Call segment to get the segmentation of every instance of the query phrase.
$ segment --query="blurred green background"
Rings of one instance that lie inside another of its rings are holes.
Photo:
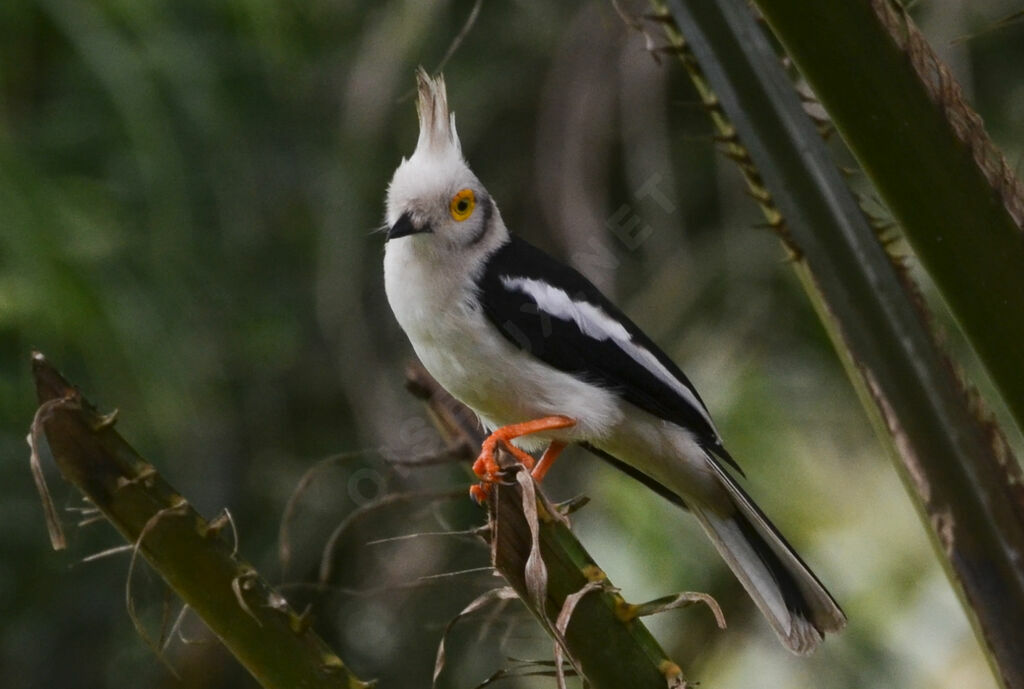
[[[481,570],[432,580],[421,577],[486,566],[488,552],[469,538],[431,536],[367,545],[376,538],[474,527],[484,516],[461,493],[469,478],[461,466],[391,469],[383,458],[417,456],[440,447],[418,403],[403,391],[403,370],[413,353],[388,310],[381,278],[383,197],[392,170],[414,148],[413,69],[437,66],[473,9],[473,1],[304,2],[228,1],[8,0],[0,4],[0,637],[0,682],[6,687],[255,687],[252,681],[189,615],[160,662],[136,633],[125,609],[127,553],[81,562],[121,540],[103,523],[76,528],[81,499],[51,471],[50,485],[71,534],[67,552],[51,552],[23,441],[35,408],[28,363],[38,347],[103,409],[120,408],[120,431],[208,518],[228,507],[238,527],[241,551],[299,607],[313,605],[317,626],[361,677],[380,677],[382,687],[429,687],[437,643],[448,619],[497,580]],[[806,660],[784,652],[690,518],[580,451],[567,454],[548,480],[553,498],[585,493],[594,499],[575,519],[577,533],[629,600],[638,601],[682,590],[709,590],[722,602],[730,628],[715,632],[704,609],[669,613],[650,625],[690,678],[710,687],[994,687],[992,678],[908,502],[775,238],[767,231],[733,164],[716,153],[709,123],[678,64],[656,63],[607,2],[486,4],[445,70],[466,158],[500,204],[509,227],[575,265],[604,289],[680,363],[703,394],[753,493],[844,605],[851,626]],[[954,71],[1013,165],[1024,155],[1024,21],[994,29],[993,22],[1021,8],[1015,0],[922,0],[912,11]],[[498,615],[462,621],[452,633],[442,686],[473,687],[512,658],[551,658],[550,644],[515,602]],[[314,590],[321,550],[342,518],[385,492],[433,492],[458,490],[453,500],[414,499],[366,514],[339,540],[329,590]],[[162,616],[178,614],[153,576],[142,573],[130,585],[148,632],[158,638]],[[323,462],[296,504],[287,570],[277,557],[278,532],[289,495],[316,462]],[[553,686],[552,679],[524,679],[514,686]]]

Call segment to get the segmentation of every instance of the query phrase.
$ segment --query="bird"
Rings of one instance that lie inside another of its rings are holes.
[[[814,651],[826,633],[841,631],[847,619],[837,602],[729,471],[743,473],[724,446],[706,405],[684,373],[652,340],[585,277],[508,230],[496,203],[465,161],[442,75],[431,76],[421,66],[417,71],[419,135],[414,153],[401,160],[387,187],[383,270],[386,296],[395,317],[419,359],[441,386],[474,411],[489,434],[472,469],[484,480],[470,491],[480,501],[499,472],[493,453],[500,446],[517,457],[539,482],[566,445],[581,445],[676,504],[690,510],[785,647],[800,655]],[[545,450],[538,463],[528,453]]]

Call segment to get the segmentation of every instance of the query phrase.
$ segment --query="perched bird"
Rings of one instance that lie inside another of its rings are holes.
[[[473,469],[486,481],[470,491],[480,500],[498,471],[492,454],[499,443],[511,451],[540,479],[567,443],[582,444],[628,474],[691,511],[786,647],[798,654],[811,653],[826,632],[839,631],[847,621],[837,603],[722,464],[739,471],[723,444],[707,409],[692,384],[668,356],[586,278],[509,232],[493,199],[467,165],[448,105],[443,77],[433,78],[418,70],[419,137],[413,156],[402,160],[387,189],[384,281],[390,306],[422,362],[442,386],[476,412],[490,434]],[[547,448],[538,465],[524,452]]]

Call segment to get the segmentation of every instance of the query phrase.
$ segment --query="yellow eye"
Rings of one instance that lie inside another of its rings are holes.
[[[475,196],[473,191],[467,188],[456,193],[452,198],[450,202],[450,213],[453,219],[460,222],[466,220],[473,212],[475,205]]]

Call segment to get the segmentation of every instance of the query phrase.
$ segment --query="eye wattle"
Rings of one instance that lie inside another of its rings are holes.
[[[451,217],[455,220],[460,222],[467,219],[473,212],[475,205],[475,196],[473,191],[467,188],[456,193],[452,198],[449,206]]]

